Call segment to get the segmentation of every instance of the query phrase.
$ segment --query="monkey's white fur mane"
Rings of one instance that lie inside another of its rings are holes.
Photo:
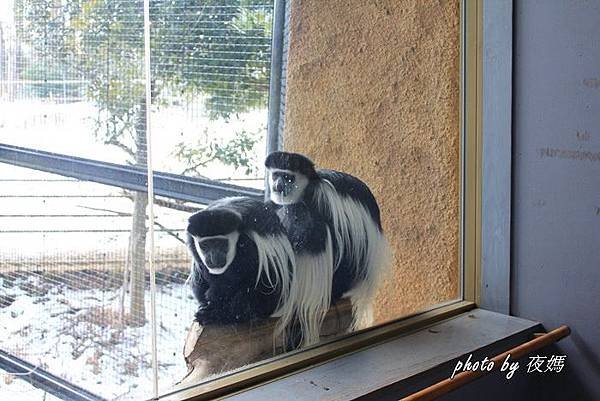
[[[287,302],[290,295],[290,290],[292,286],[292,281],[296,271],[296,263],[294,253],[291,245],[286,235],[284,234],[273,235],[266,237],[260,235],[254,231],[248,231],[247,233],[256,245],[258,253],[258,271],[256,284],[258,285],[259,281],[263,275],[271,287],[276,288],[279,284],[281,287],[281,294],[277,310],[272,315],[277,315],[281,314],[281,310]],[[281,324],[288,323],[282,321]]]
[[[324,180],[314,191],[315,201],[320,213],[331,218],[332,224],[327,229],[327,237],[324,252],[317,255],[297,255],[295,270],[287,300],[279,310],[281,328],[285,328],[295,317],[299,320],[303,346],[313,345],[319,341],[321,325],[330,306],[333,277],[334,272],[338,268],[345,253],[349,252],[356,262],[354,275],[358,278],[357,283],[343,297],[350,297],[353,309],[353,320],[350,330],[357,330],[373,325],[373,312],[372,303],[379,285],[387,273],[391,258],[390,246],[365,206],[350,197],[340,194],[329,181]],[[338,256],[334,258],[332,242],[332,232],[338,245]]]
[[[330,306],[333,277],[333,266],[334,262],[331,235],[328,227],[327,230],[325,251],[317,255],[297,255],[295,272],[287,301],[279,311],[281,334],[285,335],[285,330],[295,317],[299,322],[302,345],[306,346],[318,343],[321,325]]]

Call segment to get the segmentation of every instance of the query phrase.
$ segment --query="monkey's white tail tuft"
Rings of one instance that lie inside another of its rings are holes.
[[[389,245],[378,225],[373,219],[366,206],[351,197],[340,194],[329,180],[324,180],[315,193],[317,204],[320,211],[332,219],[332,229],[337,245],[337,254],[335,269],[339,266],[344,256],[348,255],[353,262],[354,276],[356,280],[355,286],[345,295],[350,296],[353,307],[353,329],[360,329],[373,324],[373,312],[372,304],[378,288],[380,284],[388,272],[391,261],[391,253]]]

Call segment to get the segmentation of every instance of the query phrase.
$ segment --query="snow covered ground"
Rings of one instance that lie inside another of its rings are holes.
[[[112,400],[137,400],[150,398],[152,385],[150,324],[137,328],[122,325],[119,318],[119,289],[74,290],[60,285],[53,285],[39,277],[32,276],[27,280],[18,280],[3,292],[14,299],[10,305],[0,309],[0,348],[11,351],[15,355],[89,391]],[[193,315],[195,304],[186,285],[181,284],[159,286],[157,296],[157,315],[159,386],[163,392],[185,375],[186,369],[182,354],[183,342]],[[0,384],[0,400],[43,400],[44,392],[30,390],[23,381],[5,374]],[[146,295],[146,307],[149,308],[150,294]]]
[[[63,267],[75,272],[73,257],[120,257],[126,249],[131,221],[132,204],[119,188],[67,180],[62,177],[0,163],[0,348],[94,393],[111,400],[139,400],[151,397],[152,381],[150,324],[136,328],[120,323],[120,287],[114,285],[80,286],[74,284],[111,271],[90,265],[80,276],[64,276]],[[30,99],[7,102],[0,99],[0,143],[4,143],[115,163],[126,163],[127,155],[115,147],[101,144],[94,135],[94,121],[98,112],[90,102],[60,103]],[[172,155],[178,142],[194,143],[206,132],[211,137],[227,139],[242,129],[251,132],[265,131],[266,110],[259,110],[234,117],[228,121],[214,121],[195,110],[191,113],[182,107],[165,107],[152,113],[154,170],[180,173],[185,166]],[[196,306],[189,289],[178,275],[175,280],[160,279],[157,295],[157,315],[159,387],[163,393],[184,376],[186,369],[182,354],[183,343]],[[0,401],[56,400],[56,398],[5,372],[0,372]],[[189,213],[157,207],[157,220],[166,227],[181,230]],[[246,178],[243,172],[218,164],[211,164],[202,174],[213,179]],[[167,250],[182,246],[167,233],[156,232],[155,245]],[[255,149],[257,161],[261,164],[265,147],[264,136]],[[254,181],[235,181],[237,185],[263,186],[261,178]],[[181,262],[173,263],[167,267],[181,270]],[[150,296],[148,291],[145,297],[147,311],[150,307]]]
[[[0,370],[0,399],[7,401],[60,401],[59,399],[46,392],[43,390],[37,388],[28,382],[27,379],[21,379],[4,371]]]

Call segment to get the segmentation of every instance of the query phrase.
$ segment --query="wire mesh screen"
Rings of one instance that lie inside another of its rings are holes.
[[[145,105],[143,19],[143,2],[132,0],[91,1],[71,0],[3,0],[0,4],[0,104],[2,111],[3,141],[16,145],[119,163],[142,163],[138,158],[145,150],[137,145],[136,134],[143,131]],[[152,120],[155,131],[154,169],[185,175],[201,176],[260,188],[263,182],[262,155],[264,154],[271,50],[272,0],[221,0],[211,1],[189,0],[152,0],[150,4],[151,32]]]
[[[147,194],[0,164],[0,348],[83,388],[108,399],[139,399],[152,397],[151,346]],[[2,0],[0,10],[0,142],[59,153],[145,168],[148,160],[144,58],[143,5],[142,0]],[[246,0],[151,0],[151,121],[153,132],[153,169],[257,187],[263,187],[262,159],[264,154],[271,50],[272,1]],[[184,376],[186,368],[181,353],[187,327],[191,323],[195,306],[185,282],[189,269],[189,258],[182,239],[187,216],[199,206],[157,197],[154,247],[157,289],[156,295],[159,384],[162,392]],[[19,389],[4,379],[0,384],[21,400]]]
[[[261,187],[263,182],[262,157],[265,147],[271,51],[272,13],[273,0],[217,0],[207,1],[186,0],[150,2],[153,93],[157,106],[152,117],[155,127],[160,130],[161,143],[171,140],[168,147],[174,149],[169,160],[159,156],[155,167],[179,174],[204,176],[212,179],[232,181],[238,184]],[[168,110],[169,118],[160,117]]]
[[[10,166],[0,165],[1,177],[13,177],[0,179],[0,341],[2,349],[71,382],[108,399],[137,399],[150,397],[151,370],[148,271],[146,252],[142,253],[142,279],[136,280],[130,242],[132,238],[131,225],[135,205],[131,194],[115,188]],[[179,240],[188,213],[158,207],[160,214],[156,228],[155,264],[157,271],[157,316],[158,336],[161,346],[159,371],[167,386],[184,376],[185,368],[181,354],[181,345],[195,307],[185,283],[189,269],[189,260],[185,248]]]

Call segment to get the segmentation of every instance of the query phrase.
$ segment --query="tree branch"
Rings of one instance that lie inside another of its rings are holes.
[[[155,199],[154,201],[155,205],[172,209],[187,212],[193,213],[198,211],[202,209],[200,208],[191,206],[175,202],[162,199]]]
[[[154,224],[165,231],[166,232],[180,242],[185,245],[186,241],[181,238],[174,230],[168,228],[157,221],[155,220]],[[108,212],[115,213],[116,216],[131,216],[131,214],[121,212],[113,210],[101,208],[96,208],[79,205],[77,206],[80,207],[87,209],[98,211],[103,211]]]
[[[121,212],[113,210],[108,209],[91,207],[82,205],[75,205],[78,207],[90,210],[98,211],[102,211],[106,212],[115,213],[116,216],[131,216],[131,214],[129,213]]]
[[[135,152],[129,147],[124,144],[113,137],[108,140],[105,140],[104,144],[115,146],[127,153],[129,156],[134,157],[136,156]]]
[[[170,229],[169,229],[160,223],[155,220],[154,223],[157,226],[162,229],[168,234],[174,238],[178,241],[185,245],[186,245],[186,241],[179,237],[179,235],[174,231]]]

